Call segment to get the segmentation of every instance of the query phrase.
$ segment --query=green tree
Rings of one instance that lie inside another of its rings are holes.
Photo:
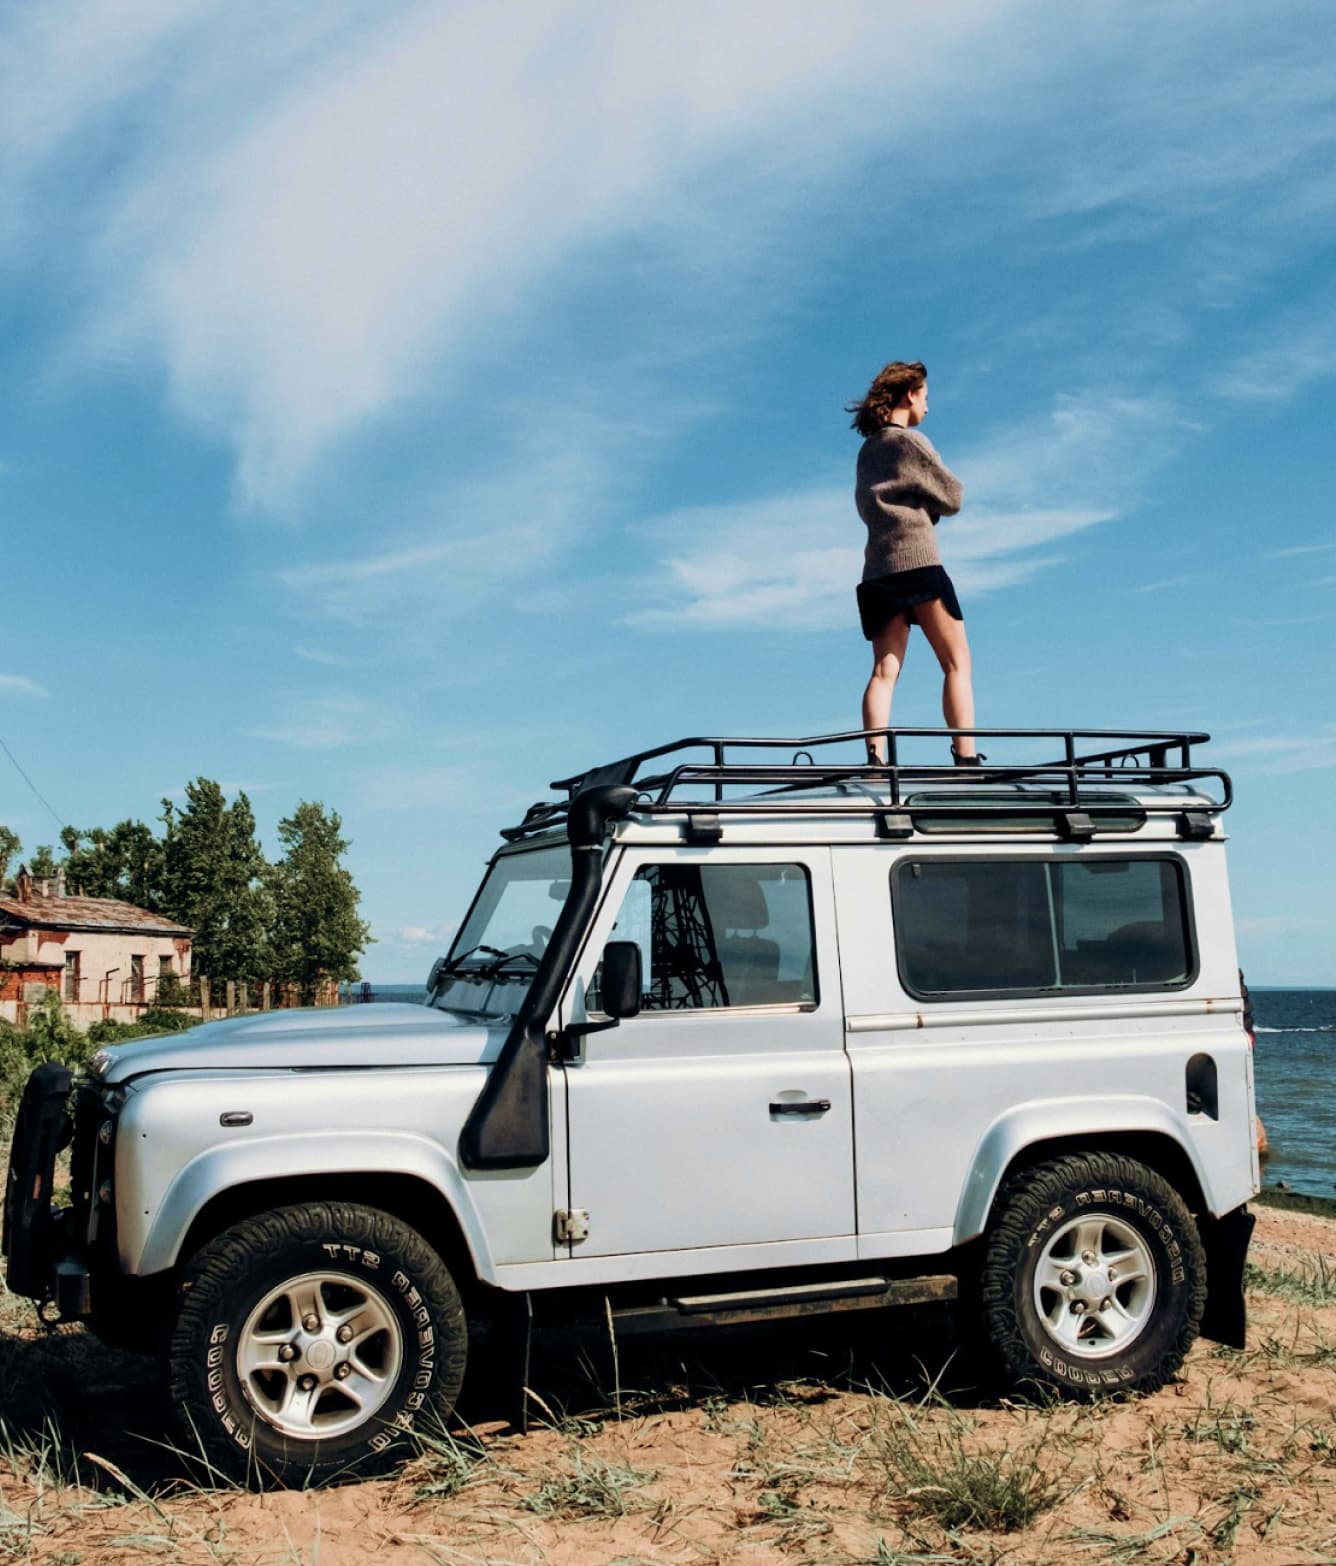
[[[22,849],[21,841],[11,829],[0,823],[0,893],[3,893],[8,884],[9,867],[12,861],[16,866]]]
[[[272,943],[275,979],[299,985],[303,1002],[313,1001],[321,982],[357,979],[357,958],[370,941],[369,926],[356,914],[360,896],[349,872],[338,862],[350,845],[342,836],[340,815],[317,803],[303,801],[277,828],[286,853],[271,871],[274,911]]]
[[[152,911],[164,911],[164,844],[148,825],[138,821],[124,820],[109,830],[64,828],[60,835],[67,854],[64,866],[68,891],[92,897],[118,899]]]
[[[192,967],[215,982],[226,980],[254,982],[269,976],[267,932],[271,911],[267,864],[255,834],[255,819],[247,796],[241,792],[229,807],[219,783],[200,777],[187,785],[185,806],[178,811],[164,799],[164,819],[162,912],[194,929]]]
[[[41,879],[54,877],[58,868],[51,845],[39,845],[32,854],[28,867],[34,878]]]

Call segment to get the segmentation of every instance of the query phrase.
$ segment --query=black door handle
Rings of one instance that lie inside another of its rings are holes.
[[[831,1100],[822,1099],[792,1102],[770,1102],[768,1111],[773,1115],[796,1116],[809,1116],[823,1114],[831,1109]]]

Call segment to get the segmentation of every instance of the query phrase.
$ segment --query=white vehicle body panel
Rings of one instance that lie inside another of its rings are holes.
[[[577,1246],[579,1258],[756,1246],[850,1236],[854,1233],[852,1094],[843,1023],[828,849],[678,848],[671,853],[673,863],[800,864],[809,876],[820,968],[818,1005],[645,1012],[584,1040],[580,1058],[565,1066],[570,1207],[591,1211],[590,1237]],[[636,848],[621,855],[565,1002],[577,1010],[636,870],[669,858],[662,850]],[[786,1102],[828,1102],[824,1111],[796,1116],[769,1107]]]
[[[144,1275],[172,1267],[191,1224],[212,1197],[242,1186],[300,1176],[386,1174],[412,1176],[437,1189],[454,1210],[480,1278],[494,1278],[497,1265],[552,1259],[553,1166],[483,1173],[461,1171],[454,1149],[458,1131],[485,1078],[481,1067],[243,1073],[184,1072],[145,1078],[127,1094],[116,1140],[117,1241],[124,1271]],[[221,1127],[219,1114],[245,1110],[254,1116],[249,1127]]]

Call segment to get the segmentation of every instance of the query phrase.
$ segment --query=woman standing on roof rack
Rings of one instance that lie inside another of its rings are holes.
[[[920,625],[944,673],[943,712],[948,728],[971,730],[975,723],[969,650],[957,595],[941,561],[934,530],[939,518],[959,512],[963,488],[919,428],[928,411],[927,371],[923,363],[893,361],[880,371],[863,399],[846,407],[854,416],[851,426],[866,438],[858,455],[855,500],[868,531],[863,578],[856,591],[863,634],[873,644],[873,669],[862,702],[863,727],[869,731],[888,728],[894,688],[902,667],[912,624]],[[958,765],[979,765],[973,735],[961,734],[952,745],[952,758]],[[868,739],[869,761],[885,763],[885,739]]]

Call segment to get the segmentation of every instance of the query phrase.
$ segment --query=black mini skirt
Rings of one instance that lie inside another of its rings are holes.
[[[863,581],[857,586],[857,599],[862,630],[865,638],[871,642],[897,614],[905,614],[911,624],[916,623],[915,609],[922,604],[940,599],[951,617],[963,623],[963,614],[951,579],[943,567],[938,564],[910,569]]]

